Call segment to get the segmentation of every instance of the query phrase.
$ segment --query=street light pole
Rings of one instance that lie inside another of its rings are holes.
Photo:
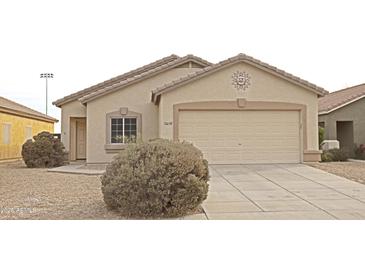
[[[40,73],[40,78],[45,78],[46,80],[46,115],[48,115],[48,78],[53,78],[54,74],[53,76],[53,73],[42,73],[41,75]]]

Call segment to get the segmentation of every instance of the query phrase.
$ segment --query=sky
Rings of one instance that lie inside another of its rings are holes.
[[[365,62],[365,21],[363,1],[309,1],[265,1],[261,0],[249,1],[240,0],[208,1],[189,0],[117,1],[106,0],[100,1],[78,1],[0,0],[0,95],[16,101],[41,112],[45,112],[45,79],[40,79],[40,73],[54,73],[54,78],[49,81],[49,115],[60,119],[60,110],[50,103],[62,97],[174,53],[180,55],[193,54],[212,62],[218,62],[242,52],[302,78],[328,90],[333,91],[365,82],[364,66]],[[60,128],[57,124],[56,131]]]

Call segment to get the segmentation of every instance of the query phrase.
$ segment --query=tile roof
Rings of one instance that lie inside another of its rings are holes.
[[[180,57],[172,53],[172,55],[165,57],[148,64],[120,75],[94,85],[77,92],[73,93],[55,101],[55,102],[52,103],[57,106],[61,106],[63,104],[77,99],[92,92],[105,86],[111,85],[117,82],[128,78],[141,73],[145,71],[161,65],[163,64],[179,58]]]
[[[55,101],[52,103],[58,107],[68,102],[75,100],[104,88],[117,84],[120,82],[147,72],[154,69],[164,65],[173,61],[181,59],[178,55],[173,54],[171,55],[155,61],[151,63],[130,71],[121,75],[112,78],[77,92],[71,94]],[[211,64],[203,59],[197,58],[198,61],[207,65]]]
[[[0,112],[4,112],[17,115],[44,121],[51,122],[58,122],[58,120],[52,117],[39,112],[20,104],[0,96]]]
[[[190,61],[196,62],[204,66],[211,66],[211,63],[199,57],[190,54],[183,57],[180,57],[176,59],[146,71],[133,76],[122,80],[111,85],[106,86],[93,92],[87,94],[78,99],[80,102],[85,103],[91,100],[116,90],[143,80],[156,74],[166,70],[183,64]]]
[[[330,93],[324,97],[320,98],[319,101],[319,114],[326,114],[331,112],[342,107],[360,99],[365,97],[365,83],[363,84],[362,84],[347,88],[343,89]]]
[[[285,78],[291,81],[301,85],[313,91],[319,95],[323,96],[329,92],[326,90],[309,82],[275,67],[261,61],[250,56],[241,53],[233,57],[225,60],[213,65],[204,68],[200,70],[182,77],[176,80],[166,84],[152,91],[152,101],[156,102],[155,101],[158,96],[163,93],[185,84],[189,82],[204,76],[210,73],[220,69],[227,65],[242,61],[255,65],[259,67],[264,68]]]

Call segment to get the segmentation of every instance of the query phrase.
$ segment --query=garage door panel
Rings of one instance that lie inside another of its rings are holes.
[[[252,163],[296,163],[300,162],[299,111],[180,111],[179,116],[179,139],[188,141],[200,148],[210,163],[215,164],[224,163],[229,164]]]

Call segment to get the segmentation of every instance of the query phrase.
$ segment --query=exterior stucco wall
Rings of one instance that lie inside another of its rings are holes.
[[[17,158],[21,158],[21,154],[22,146],[26,140],[26,129],[27,127],[31,128],[32,137],[43,131],[54,132],[54,123],[24,117],[0,112],[0,160],[13,159]],[[10,143],[6,144],[3,139],[3,125],[5,124],[10,125]]]
[[[62,105],[61,110],[61,140],[63,143],[67,151],[69,151],[70,147],[70,118],[73,117],[86,117],[86,107],[82,105],[79,101],[76,100]]]
[[[155,88],[189,73],[198,70],[195,68],[175,68],[135,84],[96,99],[87,103],[87,164],[110,162],[115,155],[116,151],[114,153],[105,151],[107,123],[106,122],[106,114],[117,111],[122,107],[126,107],[130,111],[141,114],[142,126],[142,136],[137,136],[144,141],[159,137],[158,120],[158,106],[151,102],[151,91]]]
[[[337,138],[336,121],[353,121],[354,141],[357,145],[365,143],[365,97],[348,105],[338,109],[328,114],[323,115],[319,115],[319,122],[325,122],[325,139],[330,140],[336,140]]]
[[[173,107],[175,104],[192,102],[207,101],[216,101],[235,100],[238,98],[244,98],[249,101],[259,101],[280,102],[302,104],[306,105],[307,109],[306,125],[307,131],[307,150],[318,150],[318,99],[316,94],[304,88],[248,64],[242,63],[238,63],[204,77],[188,84],[166,93],[161,96],[159,107],[159,128],[160,138],[173,139]],[[243,95],[238,94],[236,90],[232,85],[232,74],[238,70],[245,71],[251,75],[251,86],[245,91]]]

